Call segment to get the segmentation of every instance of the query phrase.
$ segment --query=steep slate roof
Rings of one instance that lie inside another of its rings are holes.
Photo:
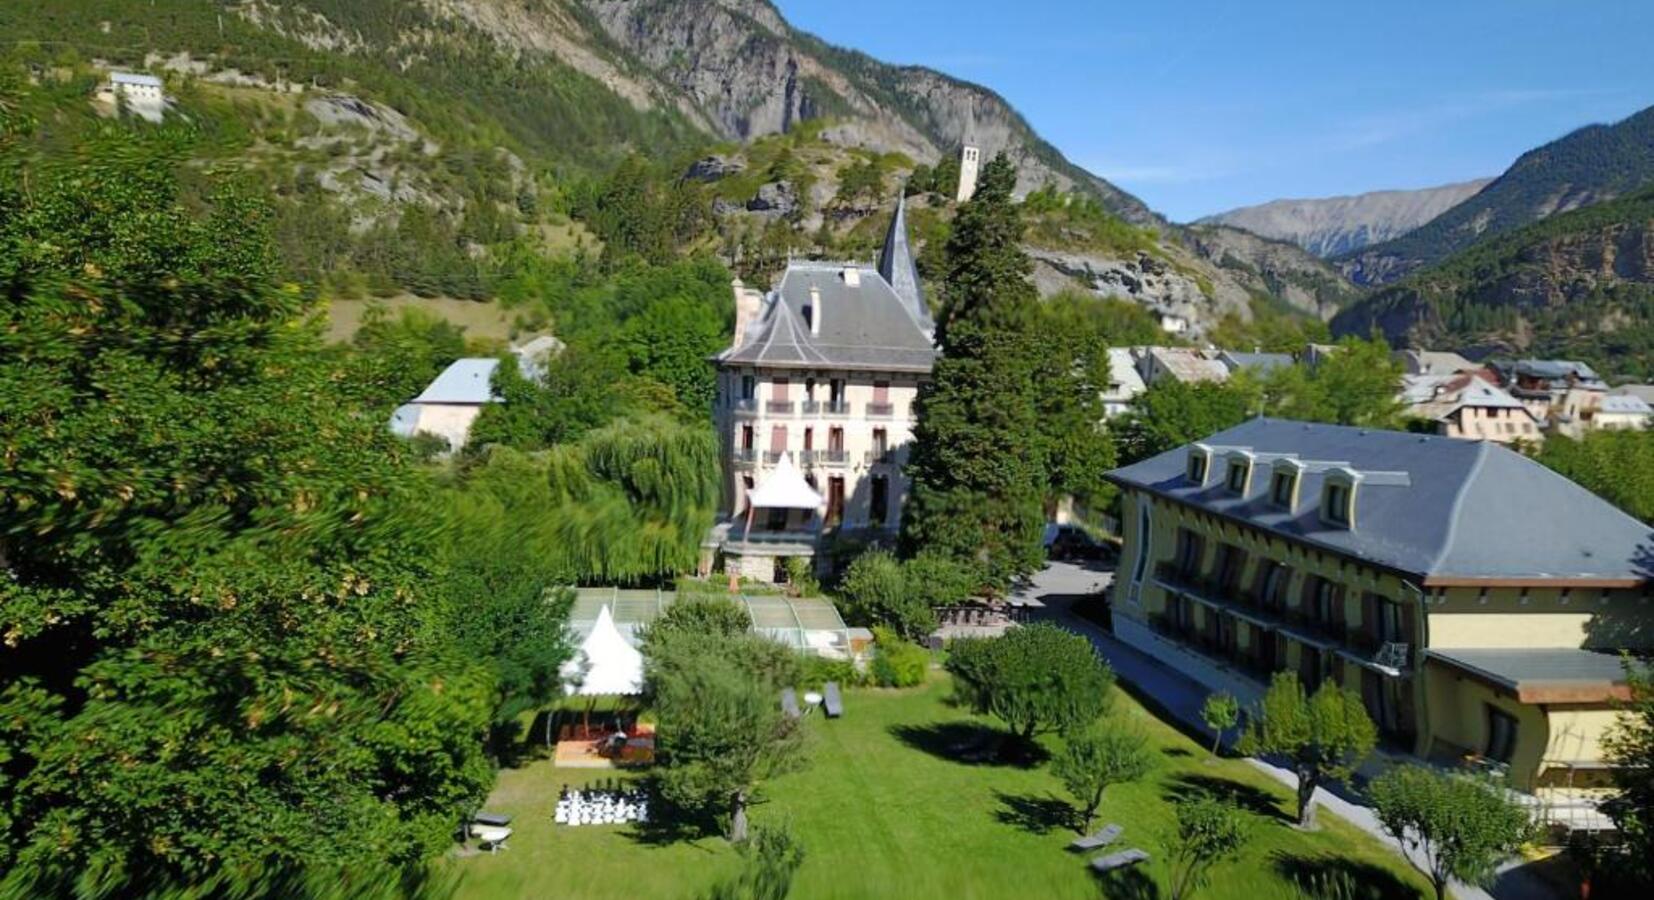
[[[1152,347],[1147,349],[1149,357],[1174,380],[1190,384],[1205,381],[1226,381],[1231,371],[1221,360],[1209,358],[1202,351],[1178,347]]]
[[[1448,351],[1414,350],[1400,350],[1393,353],[1393,357],[1403,362],[1405,369],[1409,374],[1426,375],[1449,375],[1476,369],[1477,365],[1471,362],[1459,354]]]
[[[468,358],[457,360],[434,379],[412,403],[451,404],[481,404],[499,401],[498,397],[491,391],[491,380],[500,360],[493,358]]]
[[[879,272],[926,330],[934,330],[910,245],[905,213],[905,192],[899,194],[896,207],[879,261]]]
[[[1186,479],[1188,448],[1179,448],[1109,473],[1108,480],[1172,499],[1305,543],[1368,561],[1429,583],[1463,579],[1577,579],[1648,580],[1654,572],[1654,531],[1579,486],[1535,462],[1497,444],[1406,433],[1258,418],[1205,439],[1215,453],[1206,488]],[[1326,468],[1315,463],[1342,463],[1372,475],[1358,487],[1354,526],[1347,529],[1321,523],[1319,509]],[[1285,455],[1309,464],[1301,477],[1298,507],[1288,512],[1269,502],[1270,461]],[[1225,450],[1246,449],[1259,455],[1247,496],[1234,495],[1224,487]]]
[[[1290,354],[1280,353],[1225,351],[1220,352],[1219,359],[1232,373],[1243,369],[1262,374],[1266,374],[1280,368],[1293,366],[1294,360]]]
[[[726,350],[716,358],[722,363],[805,368],[842,368],[893,371],[930,372],[937,354],[926,328],[878,272],[865,264],[832,262],[791,261],[776,290],[767,297],[758,322],[743,345]],[[819,290],[819,333],[812,334],[803,312],[811,303],[811,287]],[[859,284],[851,285],[845,279],[846,269],[854,269]]]

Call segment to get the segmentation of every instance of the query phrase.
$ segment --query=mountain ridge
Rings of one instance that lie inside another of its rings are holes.
[[[1422,226],[1487,186],[1494,179],[1484,178],[1419,189],[1383,189],[1348,195],[1313,198],[1284,198],[1229,210],[1196,220],[1196,225],[1228,225],[1271,239],[1288,241],[1321,258],[1334,257],[1395,238]]]
[[[1508,169],[1478,193],[1408,234],[1334,259],[1349,279],[1363,285],[1386,285],[1467,248],[1486,237],[1510,231],[1560,213],[1627,196],[1654,181],[1654,107],[1649,107],[1616,123],[1588,125],[1521,155]]]

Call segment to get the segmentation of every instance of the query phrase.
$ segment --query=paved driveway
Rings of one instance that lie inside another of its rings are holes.
[[[1111,568],[1098,564],[1052,563],[1014,597],[1034,609],[1033,618],[1048,620],[1089,637],[1120,679],[1131,683],[1139,692],[1147,695],[1186,727],[1210,739],[1212,732],[1201,722],[1199,711],[1209,691],[1196,681],[1113,637],[1097,624],[1072,612],[1075,602],[1103,591],[1114,579]],[[1450,890],[1458,900],[1551,900],[1559,896],[1547,883],[1510,865],[1504,868],[1492,894],[1472,885],[1455,883]],[[1324,789],[1316,791],[1316,801],[1322,807],[1363,829],[1394,850],[1407,856],[1405,848],[1383,831],[1371,809],[1350,796],[1341,796]],[[1254,758],[1248,761],[1293,790],[1298,779],[1291,770]]]

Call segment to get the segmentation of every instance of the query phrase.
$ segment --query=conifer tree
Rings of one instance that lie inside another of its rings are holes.
[[[932,380],[921,393],[912,461],[913,492],[904,528],[904,546],[910,555],[925,548],[976,565],[986,586],[1002,589],[1014,577],[1031,572],[1041,561],[1042,502],[1047,485],[1045,442],[1040,435],[1037,373],[1041,370],[1032,323],[1038,314],[1038,295],[1028,278],[1032,265],[1020,246],[1022,223],[1012,196],[1016,174],[1009,160],[1001,154],[985,167],[976,197],[961,208],[947,248],[947,274],[943,282],[944,306],[937,337],[941,353]]]

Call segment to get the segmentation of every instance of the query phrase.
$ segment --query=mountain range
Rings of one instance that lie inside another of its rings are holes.
[[[1332,322],[1334,333],[1366,335],[1377,330],[1395,345],[1462,350],[1477,358],[1495,354],[1586,359],[1608,374],[1645,380],[1654,378],[1654,186],[1631,196],[1560,214],[1488,238],[1345,309]]]
[[[1420,227],[1484,189],[1493,179],[1480,179],[1424,189],[1375,191],[1357,195],[1310,199],[1284,199],[1236,209],[1203,218],[1197,224],[1229,225],[1268,238],[1290,242],[1321,258],[1337,256],[1400,237]]]
[[[1522,155],[1500,176],[1477,193],[1418,228],[1393,239],[1348,253],[1336,260],[1343,272],[1354,282],[1364,285],[1387,285],[1491,236],[1517,229],[1550,216],[1625,196],[1654,181],[1654,108],[1649,108],[1612,125],[1590,125]]]

